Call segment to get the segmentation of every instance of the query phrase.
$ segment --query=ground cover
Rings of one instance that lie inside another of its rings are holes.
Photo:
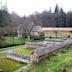
[[[3,69],[4,71],[5,72],[13,72],[20,68],[21,67],[26,65],[24,64],[20,63],[16,61],[9,59],[6,58],[7,54],[8,53],[0,53],[0,69]]]
[[[14,60],[9,59],[8,60],[7,55],[9,51],[14,51],[20,53],[26,54],[30,54],[32,52],[28,49],[25,49],[24,45],[19,45],[21,46],[15,46],[11,48],[12,47],[5,48],[0,50],[0,69],[2,69],[6,72],[13,72],[20,68],[21,67],[25,66],[26,64],[18,62]]]
[[[32,53],[32,49],[23,47],[24,48],[21,48],[13,50],[13,52],[15,52],[23,54],[30,55]]]
[[[58,51],[53,53],[53,55],[48,57],[41,61],[40,62],[40,63],[30,66],[30,68],[28,68],[27,72],[65,72],[63,71],[68,72],[69,69],[72,69],[72,46],[68,46],[70,47],[64,47],[66,48],[62,51]],[[71,70],[71,72],[72,72],[72,71]]]
[[[45,35],[44,33],[45,37],[51,37],[49,36],[53,37],[56,37],[56,34],[54,33],[45,33]],[[57,37],[63,37],[67,35],[65,34],[59,34],[58,32]],[[72,37],[72,34],[70,34],[71,35]]]
[[[13,41],[13,37],[7,37],[2,41],[0,43],[0,48],[5,47],[14,46],[18,45],[25,44],[25,42],[29,41],[27,39],[19,38],[14,38],[14,39]]]

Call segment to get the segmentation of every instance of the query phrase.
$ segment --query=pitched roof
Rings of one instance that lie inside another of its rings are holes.
[[[43,31],[42,27],[38,25],[34,25],[33,29],[32,27],[32,32],[42,32]]]

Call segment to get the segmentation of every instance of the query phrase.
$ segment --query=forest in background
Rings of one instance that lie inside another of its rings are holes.
[[[72,11],[70,11],[66,13],[64,11],[62,7],[61,9],[58,5],[58,3],[55,8],[54,12],[51,11],[51,9],[48,11],[44,11],[41,13],[35,12],[35,13],[28,16],[25,16],[25,15],[22,17],[21,17],[16,13],[15,12],[9,13],[7,7],[5,6],[1,9],[0,10],[0,35],[17,35],[17,30],[18,26],[23,25],[24,27],[25,29],[24,29],[26,32],[25,28],[26,30],[28,28],[29,30],[30,24],[31,23],[33,22],[35,25],[41,25],[43,27],[72,27]]]

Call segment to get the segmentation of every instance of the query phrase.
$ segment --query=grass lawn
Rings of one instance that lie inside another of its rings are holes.
[[[45,37],[51,37],[49,36],[53,37],[56,37],[56,34],[54,33],[44,33]],[[58,32],[57,37],[65,37],[66,35],[70,35],[72,38],[72,34],[59,34]]]
[[[22,48],[13,50],[13,51],[18,53],[30,55],[32,53],[32,49],[28,48],[23,48],[25,47]]]
[[[6,58],[7,53],[3,53],[1,54],[0,52],[0,69],[3,69],[4,71],[5,72],[13,72],[20,68],[21,67],[25,65],[25,64],[20,63],[13,60],[11,60]]]
[[[72,69],[72,46],[68,47],[65,47],[66,49],[62,51],[53,52],[55,53],[53,55],[48,57],[41,61],[39,61],[41,62],[37,64],[32,66],[30,68],[29,67],[27,72],[64,72],[64,70],[68,69],[66,70]],[[66,72],[68,72],[67,70]],[[71,70],[71,72],[72,72],[72,71]]]
[[[0,43],[0,47],[6,47],[15,45],[19,45],[23,44],[27,41],[29,41],[27,39],[19,38],[14,38],[14,44],[13,42],[13,38],[11,37],[6,37],[5,40],[1,41]]]
[[[26,40],[21,38],[14,38],[14,44],[23,44]],[[5,42],[9,44],[13,44],[13,38],[11,37],[9,37],[5,39]]]
[[[51,37],[49,36],[53,37],[56,37],[56,34],[52,33],[45,33],[45,37]],[[57,34],[57,37],[64,37],[66,35],[64,34]]]
[[[3,69],[5,72],[13,72],[15,71],[21,67],[25,66],[26,64],[23,63],[20,63],[14,60],[8,59],[8,58],[6,58],[6,57],[8,53],[3,51],[4,51],[10,50],[15,52],[22,53],[22,54],[28,54],[29,55],[32,52],[32,49],[29,49],[29,48],[24,48],[24,45],[20,45],[20,46],[15,46],[16,47],[11,48],[10,47],[0,50],[0,69]],[[4,53],[3,52],[4,52]]]

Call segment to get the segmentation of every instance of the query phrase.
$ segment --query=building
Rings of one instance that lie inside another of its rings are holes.
[[[49,33],[56,33],[54,32],[61,33],[65,34],[63,33],[68,34],[72,33],[72,28],[67,28],[66,27],[64,28],[65,27],[62,28],[57,27],[59,28],[53,28],[47,27],[42,29],[44,30],[42,31]]]
[[[42,27],[39,25],[35,25],[29,24],[28,26],[24,26],[23,24],[21,25],[19,25],[17,31],[17,37],[24,37],[26,34],[26,36],[31,35],[35,35],[36,36],[40,35],[43,31]]]
[[[31,35],[36,35],[36,36],[40,35],[43,31],[42,27],[38,25],[34,25],[31,31]]]

